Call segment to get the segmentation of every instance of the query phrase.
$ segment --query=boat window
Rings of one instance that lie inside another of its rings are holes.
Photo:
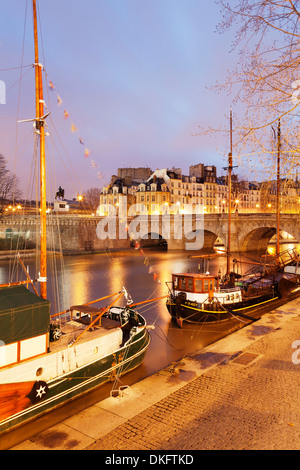
[[[180,289],[185,290],[186,290],[186,279],[185,277],[181,277],[180,282],[181,280],[180,285]]]
[[[173,287],[176,289],[178,286],[178,278],[176,275],[173,279]]]
[[[193,291],[193,280],[192,278],[188,278],[187,286],[187,290],[189,291]]]
[[[195,279],[195,292],[202,292],[202,279]]]
[[[213,290],[213,280],[212,278],[209,282],[210,288],[209,289],[210,291]]]
[[[204,290],[203,288],[204,292],[208,292],[209,288],[208,288],[209,286],[209,282],[206,278],[204,281]]]

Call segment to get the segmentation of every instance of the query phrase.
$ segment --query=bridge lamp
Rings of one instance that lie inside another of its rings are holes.
[[[268,205],[269,209],[271,206],[270,202]]]
[[[78,196],[77,194],[77,199],[78,201],[82,201],[83,197],[83,196],[79,194]]]
[[[238,212],[238,206],[239,200],[237,199],[235,200],[236,206],[236,207],[235,211]]]

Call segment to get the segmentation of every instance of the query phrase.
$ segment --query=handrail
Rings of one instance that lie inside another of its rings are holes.
[[[241,290],[240,287],[232,287],[234,288],[222,289],[217,289],[216,292],[220,293],[224,293],[237,292]]]

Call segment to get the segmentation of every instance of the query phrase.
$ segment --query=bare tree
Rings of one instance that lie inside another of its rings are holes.
[[[238,112],[239,116],[234,116],[234,135],[235,151],[249,164],[254,156],[260,155],[259,163],[263,163],[265,168],[269,160],[271,172],[274,165],[274,160],[272,156],[277,150],[272,128],[276,130],[279,118],[281,122],[282,142],[281,150],[282,155],[291,168],[298,165],[300,152],[298,141],[299,137],[299,119],[298,108],[300,101],[300,18],[300,2],[296,0],[232,0],[228,2],[217,0],[224,17],[217,28],[221,33],[229,29],[234,30],[235,34],[232,46],[234,50],[238,52],[238,58],[235,70],[230,71],[223,83],[217,83],[216,87],[217,91],[225,91],[231,93],[233,97],[233,104]]]
[[[98,188],[91,188],[87,190],[84,195],[84,200],[85,206],[89,209],[93,211],[96,211],[100,203],[100,196],[101,190]]]
[[[21,197],[22,193],[19,187],[19,181],[18,177],[7,169],[7,163],[4,156],[0,154],[0,199],[7,199],[16,200]]]
[[[235,33],[234,48],[239,48],[239,61],[236,70],[231,73],[223,86],[229,88],[235,87],[237,92],[237,98],[247,104],[248,111],[246,116],[253,118],[253,114],[257,113],[256,119],[261,116],[267,119],[261,125],[269,125],[273,123],[279,118],[294,110],[299,105],[299,99],[295,100],[295,87],[300,89],[300,84],[294,83],[299,79],[300,51],[300,14],[296,7],[299,1],[285,0],[265,0],[261,1],[251,0],[233,1],[229,4],[219,0],[220,5],[224,13],[223,20],[218,26],[220,33],[235,25],[239,25]]]

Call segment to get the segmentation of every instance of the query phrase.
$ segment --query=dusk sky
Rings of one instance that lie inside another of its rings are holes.
[[[44,87],[44,98],[51,115],[47,120],[49,135],[47,141],[50,181],[49,186],[55,190],[61,185],[65,190],[65,196],[70,199],[79,193],[92,187],[103,187],[117,171],[117,167],[134,167],[147,166],[153,169],[179,167],[188,175],[189,166],[199,163],[217,166],[219,175],[224,174],[225,158],[229,150],[229,138],[197,136],[198,126],[227,127],[231,96],[217,94],[207,89],[225,77],[227,69],[233,67],[235,57],[230,53],[232,33],[221,35],[215,32],[222,15],[214,1],[194,0],[50,0],[40,0],[38,4],[41,23],[40,38],[40,61],[44,66],[48,83]],[[26,188],[31,177],[34,136],[32,123],[23,123],[16,126],[16,119],[29,119],[35,116],[33,61],[32,2],[28,0],[25,31],[24,54],[22,58],[26,0],[1,1],[0,78],[6,84],[6,104],[0,104],[1,121],[0,130],[1,146],[0,151],[8,161],[9,168],[17,174],[22,181],[23,196],[31,195]],[[20,87],[20,66],[23,60],[23,76]],[[49,80],[54,84],[54,89],[49,88]],[[57,96],[63,101],[58,107]],[[64,119],[64,111],[68,112],[68,118]],[[89,150],[89,156],[85,157],[85,149]],[[55,161],[55,178],[52,162]]]

